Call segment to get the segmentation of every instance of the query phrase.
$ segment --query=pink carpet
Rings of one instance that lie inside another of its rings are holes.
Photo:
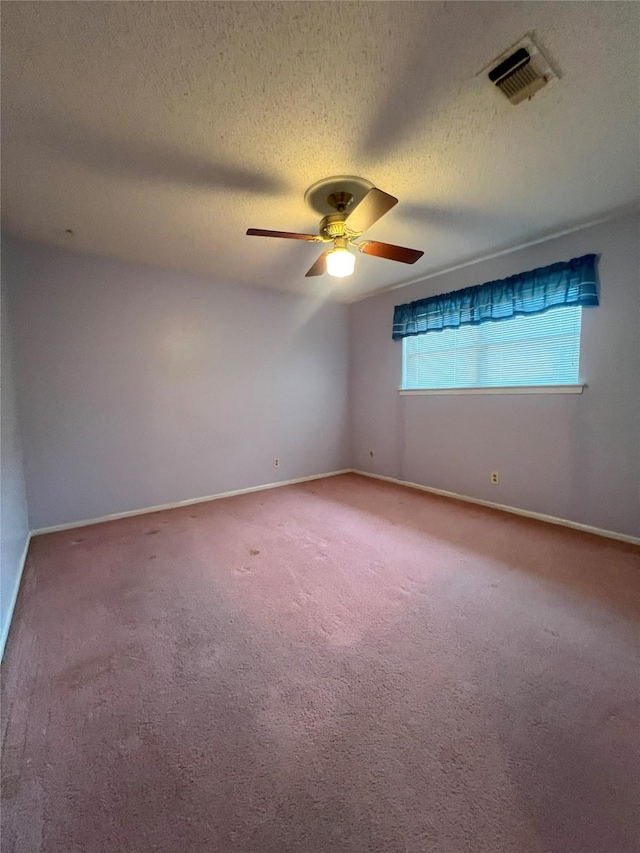
[[[350,475],[343,476],[34,538],[3,666],[2,853],[543,853],[635,853],[638,849],[638,719],[637,626],[640,548]]]

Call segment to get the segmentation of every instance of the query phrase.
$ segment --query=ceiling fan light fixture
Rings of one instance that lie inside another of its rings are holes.
[[[355,256],[346,248],[342,247],[338,247],[327,253],[326,260],[326,267],[328,274],[334,277],[343,278],[353,274],[355,263]]]

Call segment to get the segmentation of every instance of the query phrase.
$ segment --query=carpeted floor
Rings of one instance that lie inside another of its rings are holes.
[[[639,548],[350,475],[34,538],[3,666],[2,853],[514,853],[632,853],[638,850],[638,740],[637,603],[640,561]]]

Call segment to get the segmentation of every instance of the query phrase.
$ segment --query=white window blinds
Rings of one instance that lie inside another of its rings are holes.
[[[578,383],[581,321],[582,308],[578,306],[563,306],[538,314],[437,331],[403,338],[403,366],[402,389],[432,389],[490,387],[510,387],[540,385],[566,385]]]

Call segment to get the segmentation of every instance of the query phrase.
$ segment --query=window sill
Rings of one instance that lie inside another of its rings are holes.
[[[575,385],[513,386],[490,387],[451,388],[433,389],[399,389],[398,394],[406,396],[437,395],[456,395],[515,394],[582,394],[585,384],[573,384]]]

